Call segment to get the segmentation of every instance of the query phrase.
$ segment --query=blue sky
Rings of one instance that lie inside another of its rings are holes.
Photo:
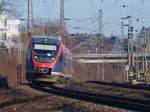
[[[142,23],[146,26],[150,26],[150,20],[149,22],[150,16],[150,9],[149,4],[150,6],[150,0],[64,0],[65,2],[65,18],[69,18],[71,20],[65,21],[68,29],[70,33],[94,33],[98,32],[98,11],[101,7],[103,10],[103,30],[104,34],[108,36],[113,32],[115,32],[115,34],[120,34],[120,27],[121,19],[119,18],[125,17],[129,15],[133,17],[133,22],[132,22],[134,27],[139,30],[139,29],[142,25]],[[60,4],[60,0],[33,0],[33,7],[34,17],[37,18],[51,18],[51,20],[54,20],[59,19],[59,13],[60,9],[59,8]],[[139,22],[136,22],[137,18],[141,18]],[[80,29],[75,29],[75,27],[80,27]],[[142,12],[143,14],[143,23],[142,20]],[[125,7],[121,6],[125,5]]]

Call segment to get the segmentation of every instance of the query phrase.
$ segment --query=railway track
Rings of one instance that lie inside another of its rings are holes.
[[[32,88],[39,89],[37,90],[43,91],[48,93],[57,95],[71,98],[82,100],[95,103],[98,104],[106,105],[118,108],[126,109],[136,111],[140,111],[149,112],[150,110],[150,100],[141,99],[137,99],[129,97],[125,97],[112,95],[108,95],[92,93],[83,92],[76,90],[71,90],[67,89],[59,88],[55,86],[47,86],[43,87],[36,85],[32,85]]]
[[[125,88],[136,89],[145,90],[149,90],[150,92],[150,84],[138,84],[134,85],[129,83],[119,83],[113,82],[99,81],[86,81],[86,83],[97,84],[110,86],[119,87]]]

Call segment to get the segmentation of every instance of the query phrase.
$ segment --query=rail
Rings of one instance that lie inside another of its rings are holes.
[[[98,104],[106,105],[115,107],[120,108],[127,109],[135,111],[149,111],[150,109],[150,100],[138,99],[127,97],[118,96],[112,95],[108,95],[92,93],[83,92],[75,90],[71,90],[60,88],[53,86],[41,87],[34,85],[32,87],[41,91],[43,91],[47,93],[53,94],[61,96],[63,96],[76,99],[82,100],[95,103]]]

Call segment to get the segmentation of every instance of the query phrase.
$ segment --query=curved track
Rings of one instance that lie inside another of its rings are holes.
[[[134,85],[129,83],[118,83],[114,82],[100,81],[86,81],[86,83],[90,83],[97,84],[110,86],[119,87],[126,88],[135,89],[146,90],[150,90],[150,84],[138,84]]]
[[[32,88],[34,88],[48,93],[71,98],[82,100],[95,103],[100,104],[111,106],[119,108],[128,109],[128,110],[141,111],[149,112],[150,108],[150,100],[138,99],[136,99],[128,97],[115,96],[109,95],[99,94],[83,92],[79,92],[78,90],[72,90],[64,89],[53,86],[47,86],[43,87],[36,85],[32,85]]]

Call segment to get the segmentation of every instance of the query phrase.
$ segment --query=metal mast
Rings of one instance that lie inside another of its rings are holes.
[[[30,30],[33,20],[33,9],[32,0],[28,0],[28,37],[30,37],[31,33],[31,28]]]
[[[143,51],[143,61],[142,59],[143,66],[142,70],[143,70],[142,80],[145,81],[146,81],[146,78],[148,74],[148,70],[147,61],[147,43],[146,34],[145,36],[146,31],[144,30],[146,30],[144,26],[144,22],[143,18],[144,20],[143,13],[143,7],[145,0],[142,0],[142,25],[143,27],[142,32],[143,30],[142,35],[143,40],[144,38]]]
[[[146,78],[148,74],[148,70],[147,61],[147,42],[145,41],[147,41],[145,33],[145,27],[143,27],[142,30],[143,30],[142,33],[142,37],[144,40],[143,46],[143,50],[142,55],[143,55],[142,62],[142,69],[141,76],[142,76],[140,80],[145,81],[146,81]]]
[[[63,36],[64,34],[64,29],[63,29],[65,25],[64,20],[64,0],[60,0],[60,35]]]
[[[127,42],[128,40],[128,45],[127,60],[127,66],[125,68],[127,72],[127,73],[126,77],[127,75],[126,79],[127,83],[128,81],[132,82],[133,81],[134,73],[134,59],[133,44],[133,27],[131,26],[132,22],[132,20],[131,16],[127,16],[127,17],[121,19],[127,19],[128,20],[128,24],[124,25],[127,26],[128,26],[128,37]]]
[[[124,22],[121,22],[121,44],[122,42],[121,51],[121,56],[124,52],[123,53],[124,50],[124,44],[123,40],[124,36]],[[122,64],[121,62],[121,79],[123,82],[125,78],[124,74],[125,75],[123,70],[124,66],[123,62]]]
[[[128,16],[128,26],[129,24],[128,29],[128,60],[129,72],[128,70],[129,80],[132,81],[133,79],[134,73],[133,69],[134,65],[134,60],[133,47],[133,27],[131,26],[132,22],[132,20],[131,16]]]
[[[99,9],[99,38],[98,36],[99,40],[99,49],[101,49],[101,54],[105,53],[104,52],[103,45],[103,35],[102,26],[103,28],[102,24],[103,20],[102,22],[102,9]],[[102,61],[101,65],[102,75],[102,80],[104,80],[104,64]],[[99,73],[100,69],[100,62],[98,64],[98,75],[100,75],[100,71]],[[101,45],[100,43],[101,41]],[[100,56],[99,59],[100,60]],[[100,79],[100,78],[99,77],[99,79]]]
[[[19,31],[18,44],[18,57],[17,70],[17,85],[21,84],[22,82],[22,76],[21,78],[22,70],[22,54],[21,41],[21,37],[20,28],[20,24],[19,26]]]

